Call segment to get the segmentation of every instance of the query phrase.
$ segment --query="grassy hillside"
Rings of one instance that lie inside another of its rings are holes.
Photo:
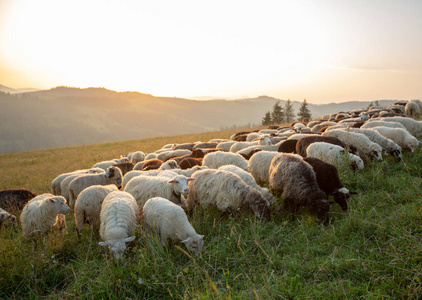
[[[32,250],[32,243],[21,238],[21,229],[14,230],[7,228],[0,229],[0,298],[90,299],[94,298],[203,299],[380,299],[388,298],[405,299],[422,297],[422,285],[421,172],[422,154],[419,149],[416,153],[404,153],[404,162],[398,163],[388,157],[385,162],[369,164],[362,172],[355,174],[346,169],[340,171],[344,186],[360,194],[351,198],[348,211],[344,212],[336,205],[331,208],[329,226],[323,226],[305,211],[293,218],[284,211],[272,211],[272,221],[264,225],[254,215],[245,213],[237,216],[220,219],[218,213],[211,211],[194,213],[190,220],[197,232],[205,235],[205,247],[202,255],[192,256],[182,244],[171,244],[165,251],[158,247],[157,240],[146,235],[140,225],[135,238],[121,263],[116,263],[107,250],[98,245],[99,239],[86,227],[79,241],[76,236],[73,215],[67,215],[68,230],[63,234],[54,233],[36,250]],[[90,166],[101,160],[113,158],[133,150],[152,151],[170,142],[186,142],[228,136],[233,132],[217,132],[200,135],[179,136],[19,153],[0,156],[1,177],[0,188],[25,187],[40,193],[49,191],[51,180],[60,173]]]

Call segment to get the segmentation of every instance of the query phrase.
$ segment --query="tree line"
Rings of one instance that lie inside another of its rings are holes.
[[[281,106],[279,100],[275,103],[271,111],[266,112],[260,124],[265,126],[275,124],[280,124],[285,122],[289,123],[294,121],[295,115],[292,102],[289,98],[284,107]],[[307,103],[305,98],[297,114],[297,120],[301,121],[302,119],[306,118],[311,119],[311,114]]]

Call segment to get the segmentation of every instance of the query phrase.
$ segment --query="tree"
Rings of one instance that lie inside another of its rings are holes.
[[[267,111],[261,122],[261,125],[265,126],[268,125],[272,124],[271,113],[269,110],[268,113]]]
[[[295,113],[294,115],[293,105],[290,99],[288,99],[285,105],[284,110],[285,115],[287,123],[289,123],[294,119]]]
[[[299,110],[299,113],[297,114],[298,118],[299,121],[305,118],[311,119],[311,114],[307,103],[305,98]]]
[[[368,110],[369,108],[374,106],[373,102],[370,102],[370,103],[367,108]]]
[[[284,114],[283,109],[280,104],[280,101],[277,101],[274,105],[271,114],[272,124],[281,124],[284,120]]]

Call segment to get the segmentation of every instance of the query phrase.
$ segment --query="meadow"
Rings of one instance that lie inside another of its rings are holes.
[[[223,218],[215,211],[196,211],[189,219],[198,233],[205,235],[203,253],[195,256],[188,252],[182,243],[170,243],[166,249],[159,248],[157,239],[146,234],[140,224],[137,229],[135,241],[131,243],[123,261],[116,262],[107,249],[98,245],[99,237],[91,232],[90,226],[84,229],[81,240],[77,239],[72,212],[66,217],[68,228],[64,233],[55,233],[46,238],[42,245],[34,249],[31,241],[22,238],[21,229],[0,228],[0,299],[110,299],[114,298],[129,299],[283,299],[417,299],[422,297],[422,222],[421,175],[422,154],[419,149],[414,153],[405,152],[401,163],[388,156],[382,163],[372,162],[357,174],[345,168],[338,171],[346,188],[359,193],[351,197],[348,212],[343,212],[338,205],[332,205],[329,224],[325,226],[304,210],[293,216],[282,210],[272,210],[270,223],[263,223],[252,214],[246,213]],[[178,143],[229,137],[235,131],[223,131],[179,136],[163,137],[0,155],[0,189],[13,188],[26,188],[38,193],[50,192],[51,180],[61,173],[91,167],[94,163],[136,150],[151,152],[168,143]]]

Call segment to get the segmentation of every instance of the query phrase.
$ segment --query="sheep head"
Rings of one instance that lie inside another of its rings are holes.
[[[264,221],[270,221],[271,219],[270,212],[269,208],[270,204],[257,190],[253,189],[246,196],[246,202],[248,202],[250,207],[255,214],[258,218]]]
[[[172,185],[173,185],[173,189],[176,194],[185,194],[185,195],[189,194],[190,191],[188,186],[188,182],[195,180],[194,178],[189,178],[183,175],[178,175],[167,182]]]
[[[185,244],[188,250],[196,254],[200,253],[202,251],[203,247],[203,239],[204,235],[203,235],[195,234],[197,235],[190,236],[186,239],[182,241],[181,242]]]
[[[123,258],[124,251],[126,250],[126,243],[133,241],[135,239],[135,235],[131,237],[125,238],[117,240],[111,240],[104,242],[99,242],[100,247],[101,246],[107,246],[117,260]]]
[[[389,151],[389,155],[390,154],[394,157],[400,161],[402,160],[402,154],[401,147],[397,148],[399,149],[395,149],[391,151]]]
[[[370,145],[370,152],[371,158],[380,162],[382,161],[382,148],[378,144],[374,143]]]
[[[412,137],[407,143],[407,146],[410,148],[411,152],[414,152],[416,149],[420,144],[420,143],[417,139]]]
[[[64,197],[60,196],[56,196],[56,197],[49,198],[47,201],[51,204],[55,205],[56,211],[57,209],[57,214],[61,214],[65,215],[69,214],[70,210],[69,206],[66,203],[66,201]]]
[[[330,203],[325,199],[319,199],[317,200],[312,202],[310,206],[310,212],[316,215],[320,221],[322,221],[324,225],[328,224],[328,213],[330,209]]]

